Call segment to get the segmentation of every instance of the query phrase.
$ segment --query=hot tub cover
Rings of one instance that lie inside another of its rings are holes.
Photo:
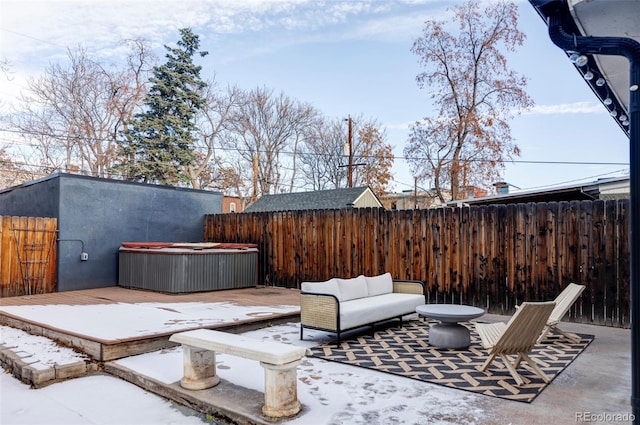
[[[212,249],[244,249],[257,248],[257,244],[245,243],[229,243],[207,242],[193,243],[185,242],[181,243],[163,242],[121,242],[121,248],[140,249],[152,249],[175,248],[191,249],[195,250]]]

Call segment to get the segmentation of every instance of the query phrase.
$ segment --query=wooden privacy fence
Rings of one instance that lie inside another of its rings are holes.
[[[207,215],[205,219],[205,240],[211,242],[241,242],[258,244],[260,252],[260,281],[266,284],[299,288],[300,282],[390,272],[395,279],[422,279],[427,285],[429,302],[459,302],[479,306],[497,314],[512,314],[515,305],[524,301],[552,300],[568,282],[586,284],[586,290],[570,313],[571,320],[625,327],[630,326],[629,200],[598,201],[538,203],[416,210],[387,211],[379,209],[349,209]]]
[[[0,216],[0,297],[26,295],[55,292],[56,280],[56,254],[57,222],[56,218],[13,217]]]

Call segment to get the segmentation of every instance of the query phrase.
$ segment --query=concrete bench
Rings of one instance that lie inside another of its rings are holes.
[[[297,397],[297,366],[308,351],[304,348],[276,342],[264,341],[239,335],[211,330],[200,329],[173,334],[170,341],[182,344],[184,361],[183,368],[183,377],[179,383],[183,388],[191,390],[199,390],[213,387],[219,383],[219,377],[216,373],[216,364],[215,353],[222,353],[259,361],[265,372],[265,402],[262,411],[265,416],[273,418],[283,418],[295,415],[300,411],[300,403]]]

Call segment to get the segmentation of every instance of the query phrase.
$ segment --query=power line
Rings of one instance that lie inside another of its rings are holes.
[[[34,40],[40,42],[54,46],[66,49],[68,48],[68,46],[64,46],[54,43],[49,40],[45,40],[41,39],[25,34],[4,28],[0,28],[0,30],[16,35]]]
[[[0,168],[0,172],[22,172],[32,174],[45,175],[48,173],[58,171],[65,171],[63,166],[35,164],[24,162],[5,160],[0,160],[0,166],[5,165],[14,165],[31,169],[18,169]],[[628,168],[615,171],[589,176],[583,178],[570,180],[547,185],[525,188],[522,190],[531,190],[547,188],[576,182],[584,180],[591,180],[601,177],[628,171]],[[284,182],[276,183],[272,182],[271,185],[280,188],[291,187],[291,182]],[[407,187],[414,188],[414,183],[410,184],[393,178],[389,180]],[[77,170],[77,174],[93,175],[92,170],[82,169]],[[293,185],[294,189],[304,189],[310,187],[306,184],[297,183]],[[292,170],[292,168],[282,167],[288,170]],[[424,191],[428,189],[419,188]]]
[[[569,180],[562,182],[557,183],[550,185],[545,185],[527,188],[522,190],[532,190],[546,188],[560,185],[564,185],[577,182],[584,180],[590,180],[595,179],[600,177],[609,176],[613,174],[616,174],[624,172],[629,172],[629,169],[623,169],[610,172],[587,177],[578,179]]]
[[[521,188],[521,190],[534,190],[539,189],[550,188],[558,186],[565,185],[585,180],[591,180],[596,179],[600,177],[609,176],[616,174],[628,172],[630,169],[626,168],[622,169],[600,174],[585,177],[551,184],[537,186],[533,187]],[[413,189],[416,185],[413,183],[408,183],[392,178],[390,180],[396,183]],[[426,189],[418,186],[418,189],[425,191],[429,191]]]
[[[114,142],[114,139],[99,139],[82,136],[65,136],[56,134],[52,132],[32,131],[5,129],[0,128],[0,132],[17,134],[21,137],[26,139],[31,136],[47,137],[60,140],[90,141],[94,143],[99,141],[106,142]],[[506,160],[501,163],[524,164],[561,165],[574,165],[629,166],[629,163],[619,162],[572,161],[534,160]],[[618,173],[625,171],[624,169],[593,176],[546,185],[529,188],[527,189],[538,189],[556,186]],[[0,137],[1,140],[8,144],[20,145],[34,148],[41,147],[40,144],[24,141]],[[59,170],[62,168],[56,166],[13,162],[13,164],[25,167],[44,170],[51,169]],[[250,149],[216,147],[215,150],[226,152],[254,152]],[[421,161],[427,159],[419,157],[413,158],[401,156],[394,156],[394,159]],[[496,161],[483,158],[477,158],[467,161],[473,163],[487,162]],[[415,187],[413,183],[410,184],[391,178],[393,182],[412,188]],[[306,152],[302,155],[319,156],[333,156],[333,154],[327,154]],[[281,151],[280,154],[285,155],[294,155],[294,151]],[[143,159],[136,159],[136,163],[155,162]],[[207,147],[194,146],[194,150],[206,150]],[[279,183],[277,186],[281,187],[290,186],[290,183]],[[293,186],[298,190],[307,186],[297,184]],[[87,170],[84,169],[78,171],[86,174]],[[100,157],[108,156],[105,154],[93,156]],[[369,156],[361,158],[374,158],[373,156]],[[267,152],[262,149],[257,152]],[[93,174],[90,170],[88,174]],[[84,162],[80,157],[80,161]],[[287,168],[283,166],[279,168]]]
[[[530,160],[515,160],[513,159],[498,161],[494,159],[483,158],[467,159],[462,159],[461,162],[471,163],[494,162],[521,164],[571,165],[604,165],[629,166],[629,162],[575,161]],[[94,142],[115,142],[115,139],[99,139],[82,136],[73,136],[59,135],[52,133],[33,131],[2,129],[0,127],[0,131],[18,134],[22,137],[26,137],[25,135],[48,137],[61,140],[87,141]],[[330,157],[335,154],[328,154],[308,152],[303,153],[290,151],[280,151],[279,153],[285,155],[292,155],[325,156]],[[220,146],[214,149],[224,152],[254,152],[251,149],[231,148]],[[429,158],[423,157],[417,157],[395,156],[394,154],[394,159],[417,161],[425,161]],[[0,140],[10,143],[20,144],[33,147],[38,147],[38,144],[20,142],[5,138],[0,137]],[[208,147],[194,146],[194,150],[199,150],[204,151]],[[358,157],[368,159],[375,158],[375,156],[360,156]],[[269,152],[266,150],[259,150],[256,152],[263,153]]]

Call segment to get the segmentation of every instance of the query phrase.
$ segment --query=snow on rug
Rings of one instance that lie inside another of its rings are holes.
[[[369,334],[342,341],[339,346],[329,342],[311,349],[313,356],[327,360],[385,372],[427,382],[486,395],[524,402],[531,402],[540,394],[547,385],[523,362],[517,370],[526,382],[521,386],[517,386],[511,375],[498,357],[484,373],[478,370],[488,358],[487,350],[482,347],[479,337],[471,325],[467,327],[471,330],[471,345],[466,349],[445,349],[432,347],[428,343],[428,322],[415,320],[407,323],[401,329],[395,323],[388,328],[377,331],[373,336]],[[547,376],[552,380],[566,368],[593,340],[594,336],[579,334],[581,338],[580,343],[572,343],[568,340],[553,336],[543,343],[536,346],[530,356]]]

